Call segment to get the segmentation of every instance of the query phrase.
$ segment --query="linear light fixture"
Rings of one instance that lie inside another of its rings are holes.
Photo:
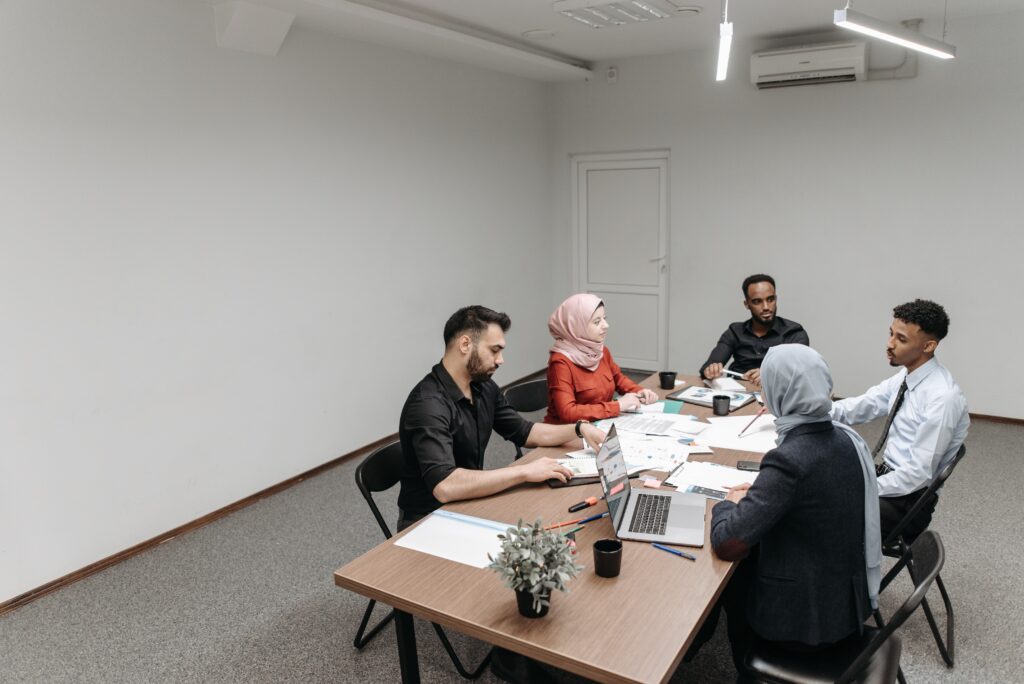
[[[728,65],[730,55],[733,32],[733,24],[728,21],[728,0],[723,0],[723,6],[722,21],[720,25],[720,39],[717,66],[716,81],[724,81],[727,75]]]
[[[733,31],[733,24],[730,22],[723,22],[720,26],[720,40],[717,67],[716,81],[723,81],[726,79],[731,47]]]
[[[848,29],[882,40],[944,59],[953,59],[956,54],[956,48],[944,42],[929,38],[901,26],[896,26],[852,10],[846,8],[834,10],[834,25]]]

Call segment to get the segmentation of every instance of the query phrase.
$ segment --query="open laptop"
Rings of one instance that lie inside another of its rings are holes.
[[[699,547],[704,545],[706,498],[697,494],[664,491],[634,490],[630,487],[626,464],[614,424],[595,458],[613,528],[620,539],[656,542]]]

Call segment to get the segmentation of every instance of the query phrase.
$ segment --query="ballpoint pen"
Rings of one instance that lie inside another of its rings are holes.
[[[652,546],[655,548],[692,561],[696,561],[697,560],[696,556],[656,543],[652,543]]]
[[[550,525],[544,528],[548,530],[571,525],[579,525],[608,516],[607,512],[580,519],[566,521]]]
[[[756,420],[762,416],[766,411],[768,407],[762,407],[750,422],[742,429],[738,435],[738,437],[742,437],[745,431],[756,422]]]

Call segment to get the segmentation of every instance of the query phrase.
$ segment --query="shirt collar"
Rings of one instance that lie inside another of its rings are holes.
[[[773,333],[777,333],[781,334],[781,330],[783,325],[782,320],[777,314],[773,320],[771,328],[766,332],[765,337]],[[752,335],[756,336],[752,329],[753,318],[752,317],[745,320],[744,323],[744,330]]]
[[[437,363],[433,370],[444,390],[451,400],[456,403],[460,400],[467,400],[467,399],[450,374],[442,363]]]
[[[906,375],[905,380],[910,391],[915,388],[939,366],[937,360],[933,357],[914,371]]]

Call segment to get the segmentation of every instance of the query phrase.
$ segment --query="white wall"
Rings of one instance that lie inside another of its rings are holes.
[[[546,183],[549,112],[542,84],[294,29],[276,59],[216,49],[212,10],[202,3],[159,0],[9,0],[0,4],[0,307],[0,602],[396,431],[399,407],[414,383],[440,358],[442,323],[457,306],[480,302],[509,312],[514,322],[500,382],[507,382],[544,366],[551,283],[549,268],[532,266],[550,242]]]
[[[1017,358],[1024,325],[1017,301],[1017,283],[1024,243],[1020,206],[1024,150],[1024,53],[1019,48],[1024,12],[950,23],[948,39],[958,47],[958,58],[948,64],[922,57],[917,79],[756,91],[748,79],[751,44],[734,45],[730,80],[716,85],[712,50],[620,61],[618,83],[609,85],[599,76],[589,83],[553,87],[555,128],[551,157],[555,246],[553,302],[571,292],[570,154],[670,147],[671,227],[670,363],[679,371],[695,372],[728,322],[744,318],[739,283],[749,273],[767,271],[779,280],[780,314],[801,321],[832,367],[838,393],[850,396],[890,374],[884,353],[892,306],[919,296],[943,303],[952,319],[951,334],[939,347],[939,356],[959,380],[973,412],[1024,418],[1024,395],[1007,391],[1021,381]],[[942,27],[926,21],[923,30],[934,35]]]

